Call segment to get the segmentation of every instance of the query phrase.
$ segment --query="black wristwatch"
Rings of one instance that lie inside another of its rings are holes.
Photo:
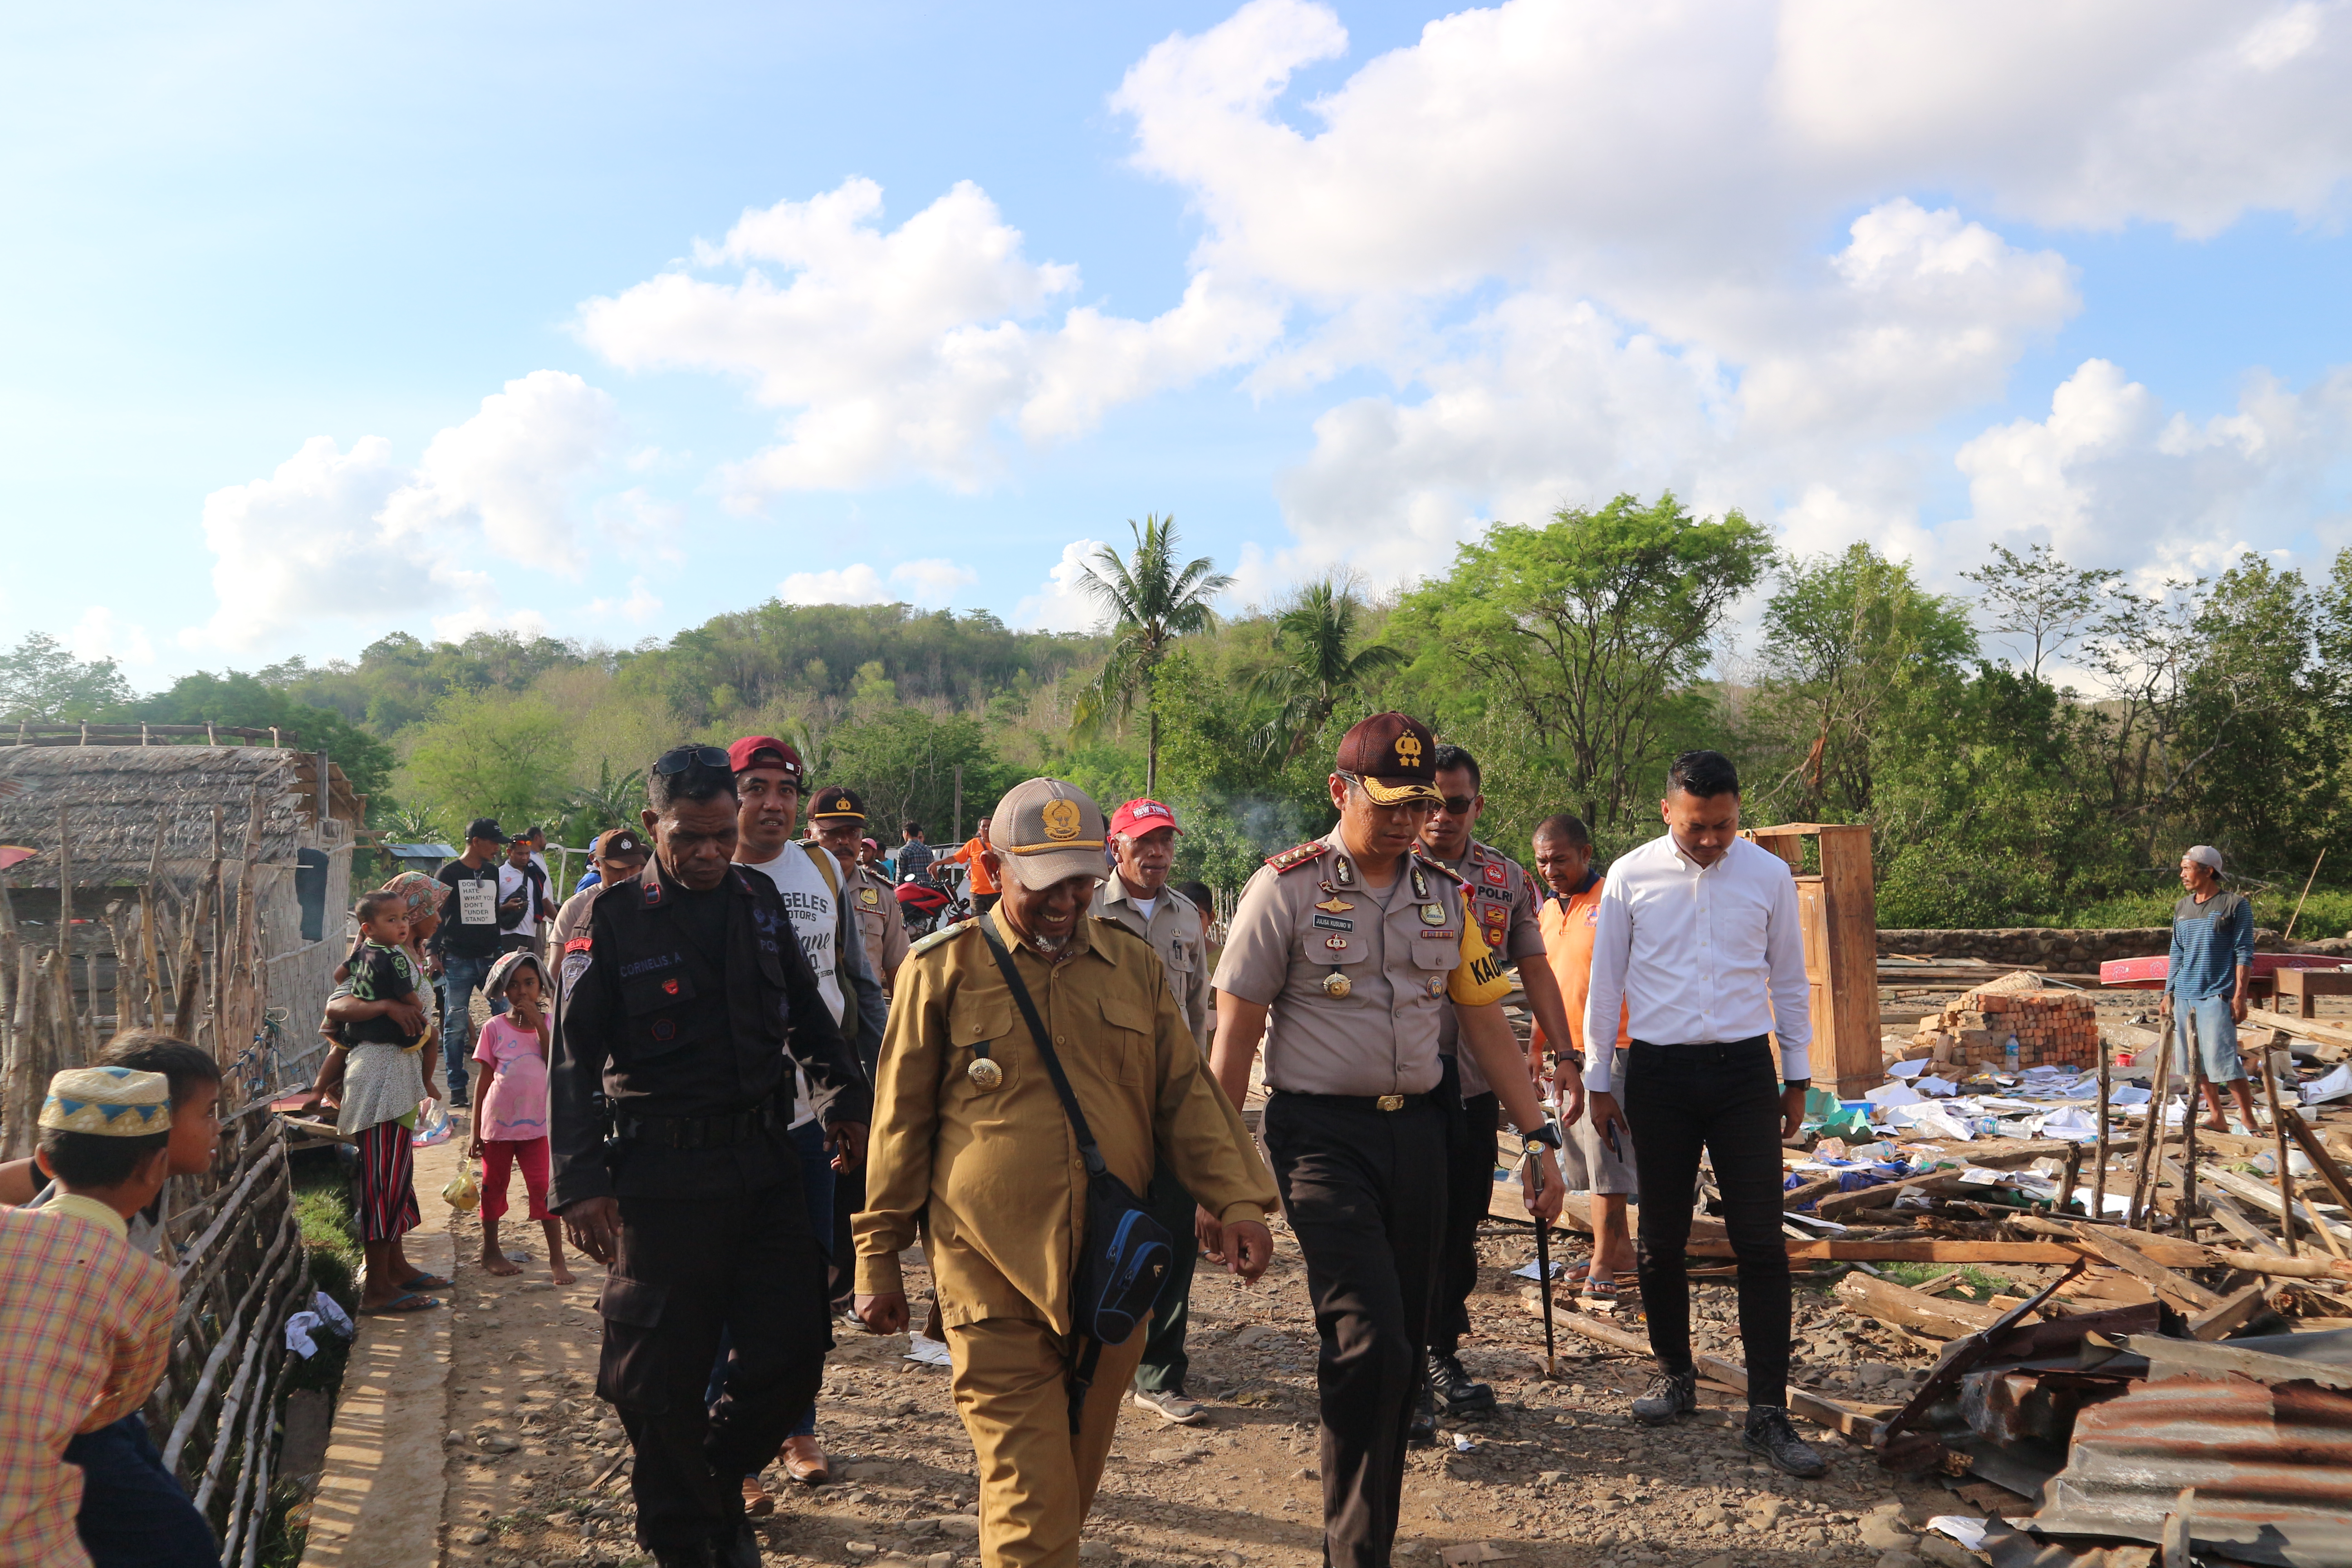
[[[1797,1088],[1810,1089],[1811,1079],[1783,1079],[1783,1089]]]
[[[1561,1149],[1563,1142],[1559,1129],[1548,1121],[1533,1131],[1523,1134],[1523,1153],[1533,1154],[1539,1146],[1558,1152]]]

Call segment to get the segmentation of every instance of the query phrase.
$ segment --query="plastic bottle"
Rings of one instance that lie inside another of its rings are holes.
[[[2013,1031],[2007,1039],[2004,1050],[2005,1071],[2010,1075],[2015,1076],[2021,1073],[2021,1054],[2020,1043]]]

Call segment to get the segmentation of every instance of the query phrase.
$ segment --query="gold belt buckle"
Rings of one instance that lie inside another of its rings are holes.
[[[1405,1097],[1401,1094],[1386,1094],[1377,1097],[1376,1108],[1384,1112],[1391,1112],[1399,1110],[1403,1107]]]

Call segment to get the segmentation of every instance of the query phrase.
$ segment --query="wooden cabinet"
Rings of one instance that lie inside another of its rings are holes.
[[[1852,1099],[1885,1081],[1878,996],[1874,882],[1869,827],[1856,825],[1786,824],[1749,829],[1746,836],[1789,861],[1795,874],[1811,1003],[1813,1080],[1823,1088],[1833,1082],[1840,1096]]]

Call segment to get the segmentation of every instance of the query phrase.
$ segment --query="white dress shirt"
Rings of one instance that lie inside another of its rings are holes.
[[[1810,1000],[1795,883],[1786,860],[1746,839],[1736,839],[1713,867],[1702,868],[1681,853],[1669,832],[1624,855],[1610,867],[1600,901],[1584,1023],[1586,1038],[1613,1038],[1622,1003],[1633,1040],[1655,1044],[1727,1043],[1776,1031],[1785,1079],[1809,1078]],[[1612,1053],[1596,1051],[1587,1062],[1586,1088],[1608,1092]]]

